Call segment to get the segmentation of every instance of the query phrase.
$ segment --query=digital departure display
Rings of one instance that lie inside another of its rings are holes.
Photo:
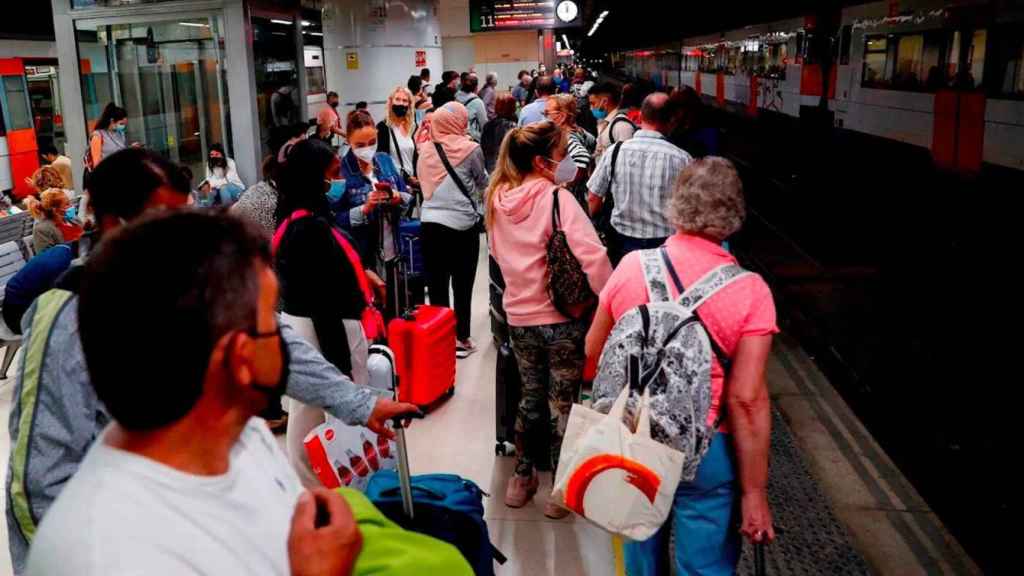
[[[470,27],[472,32],[482,32],[506,30],[566,28],[581,26],[581,15],[577,2],[573,0],[470,0]]]

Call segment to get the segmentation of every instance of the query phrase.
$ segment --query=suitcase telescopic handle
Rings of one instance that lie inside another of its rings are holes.
[[[414,512],[410,469],[409,464],[407,446],[405,435],[405,430],[403,419],[413,415],[396,418],[392,421],[396,436],[396,440],[398,451],[398,469],[399,485],[401,493],[404,513],[410,519],[414,519]]]

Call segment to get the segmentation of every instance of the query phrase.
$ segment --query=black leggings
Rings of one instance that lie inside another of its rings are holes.
[[[449,284],[454,294],[458,339],[463,340],[470,338],[472,296],[478,262],[480,245],[480,234],[474,229],[459,231],[440,224],[424,222],[421,229],[422,233],[424,262],[426,270],[430,304],[435,306],[450,307]]]

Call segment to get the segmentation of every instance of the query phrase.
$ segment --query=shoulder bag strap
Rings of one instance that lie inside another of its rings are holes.
[[[477,205],[465,184],[458,175],[450,163],[440,143],[434,141],[434,145],[441,160],[444,165],[447,172],[461,192],[471,203],[475,212],[478,212]]]
[[[557,186],[552,191],[553,198],[552,209],[552,233],[554,233],[561,229],[560,222],[559,189]]]
[[[389,131],[390,137],[391,150],[397,154],[399,161],[399,166],[401,171],[405,171],[404,160],[402,154],[401,149],[392,126],[387,125]]]

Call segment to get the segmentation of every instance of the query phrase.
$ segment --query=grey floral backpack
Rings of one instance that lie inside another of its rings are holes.
[[[697,308],[723,288],[749,272],[735,264],[723,265],[709,272],[688,289],[684,289],[664,247],[640,252],[650,302],[627,311],[616,323],[602,352],[594,385],[595,409],[606,413],[624,386],[629,385],[630,358],[639,358],[639,389],[631,397],[629,414],[636,414],[635,402],[644,388],[649,388],[652,438],[680,451],[685,457],[681,481],[692,481],[725,411],[719,410],[718,419],[710,426],[707,421],[712,402],[711,379],[713,353],[728,373],[729,359],[709,335],[696,313]],[[671,300],[667,281],[672,281],[680,295],[675,301]]]

